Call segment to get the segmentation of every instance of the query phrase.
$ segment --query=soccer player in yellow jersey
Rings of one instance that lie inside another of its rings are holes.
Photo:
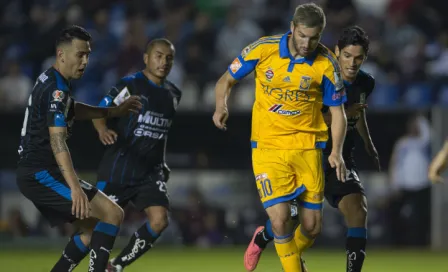
[[[303,271],[301,263],[301,253],[311,245],[321,229],[324,182],[322,160],[322,152],[328,137],[327,128],[321,112],[322,104],[329,106],[333,120],[331,125],[333,146],[331,154],[328,159],[331,166],[336,168],[338,179],[344,181],[346,170],[342,155],[342,148],[347,124],[343,104],[346,100],[344,87],[336,57],[329,50],[319,43],[321,34],[325,27],[325,16],[321,8],[314,4],[304,4],[297,7],[288,33],[278,36],[264,37],[246,47],[216,84],[216,109],[212,120],[218,128],[225,130],[228,116],[227,99],[234,84],[255,70],[256,95],[253,109],[251,142],[253,169],[260,198],[272,224],[275,246],[283,268],[285,272]],[[291,210],[298,211],[301,224],[298,228],[292,219]],[[296,207],[293,203],[300,203]]]

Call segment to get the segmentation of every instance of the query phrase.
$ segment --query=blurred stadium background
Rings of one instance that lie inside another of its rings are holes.
[[[264,223],[266,217],[257,197],[250,161],[250,112],[254,94],[251,75],[236,87],[231,99],[231,115],[226,133],[219,132],[213,125],[211,119],[214,103],[214,83],[241,49],[261,36],[287,32],[294,8],[304,0],[150,0],[0,0],[0,121],[2,129],[0,140],[0,265],[7,271],[49,271],[72,230],[69,225],[51,230],[31,203],[20,194],[15,183],[17,150],[25,105],[35,78],[53,62],[55,36],[65,25],[76,24],[86,27],[94,37],[93,50],[85,76],[75,83],[75,98],[96,105],[108,88],[124,75],[142,68],[142,51],[149,38],[166,37],[175,43],[177,52],[175,65],[169,78],[183,90],[183,98],[169,138],[167,161],[173,171],[168,184],[172,203],[171,223],[155,249],[126,271],[243,271],[242,254],[256,226]],[[360,142],[356,152],[361,179],[364,183],[369,201],[369,244],[365,271],[448,271],[448,185],[432,186],[423,178],[430,159],[448,133],[448,2],[439,0],[314,0],[323,6],[327,15],[327,27],[321,40],[324,44],[333,49],[341,28],[355,23],[365,28],[371,38],[371,51],[363,69],[376,77],[376,87],[369,101],[368,120],[373,140],[379,152],[383,172],[377,173]],[[345,271],[344,242],[345,230],[342,219],[333,208],[326,206],[323,232],[313,248],[306,254],[310,271]],[[69,144],[76,169],[82,178],[95,182],[95,171],[103,150],[90,122],[78,122]],[[397,167],[389,167],[395,144],[412,128],[418,131],[426,150],[396,150]],[[129,206],[117,246],[122,246],[133,231],[141,225],[144,217]],[[259,271],[281,271],[273,249],[262,260]],[[423,117],[414,122],[416,113]]]

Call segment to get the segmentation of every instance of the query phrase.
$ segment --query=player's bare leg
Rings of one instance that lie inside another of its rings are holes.
[[[289,203],[279,203],[268,208],[266,210],[271,222],[274,236],[274,241],[276,250],[281,262],[284,272],[302,272],[301,266],[300,255],[296,244],[294,240],[294,229],[295,225],[291,217],[291,211]]]
[[[68,271],[72,271],[86,255],[90,252],[89,271],[105,271],[109,257],[112,248],[121,223],[124,216],[123,210],[117,205],[106,197],[102,192],[98,192],[90,203],[91,205],[91,217],[83,220],[79,220],[73,223],[80,229],[80,233],[73,235],[66,247],[59,261],[52,270],[53,272]],[[89,244],[91,249],[89,252]]]
[[[346,246],[347,260],[347,266],[346,271],[355,272],[361,271],[365,257],[365,253],[367,234],[367,201],[364,195],[358,193],[356,194],[350,194],[343,197],[339,203],[338,207],[345,219],[346,225],[348,229],[347,234]]]
[[[128,244],[117,257],[110,261],[107,272],[119,272],[139,258],[150,249],[152,248],[152,245],[169,224],[168,217],[168,212],[167,208],[160,206],[154,206],[146,208],[145,211],[148,221],[134,233]]]

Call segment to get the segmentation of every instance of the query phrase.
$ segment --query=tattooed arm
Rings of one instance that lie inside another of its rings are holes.
[[[56,160],[59,166],[59,168],[65,179],[72,190],[81,189],[79,181],[74,169],[71,157],[66,143],[67,131],[67,127],[49,127],[50,139],[51,146]]]
[[[77,176],[75,172],[69,151],[66,143],[67,133],[67,127],[49,127],[50,137],[50,141],[52,149],[60,170],[65,180],[68,184],[70,188],[71,195],[70,196],[72,203],[72,214],[81,220],[90,217],[90,204],[88,199],[86,195],[82,189]]]

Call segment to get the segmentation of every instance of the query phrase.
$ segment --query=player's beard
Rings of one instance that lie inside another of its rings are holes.
[[[297,43],[296,39],[294,35],[292,35],[292,40],[293,46],[296,52],[295,56],[293,57],[295,57],[300,54],[300,49]]]

